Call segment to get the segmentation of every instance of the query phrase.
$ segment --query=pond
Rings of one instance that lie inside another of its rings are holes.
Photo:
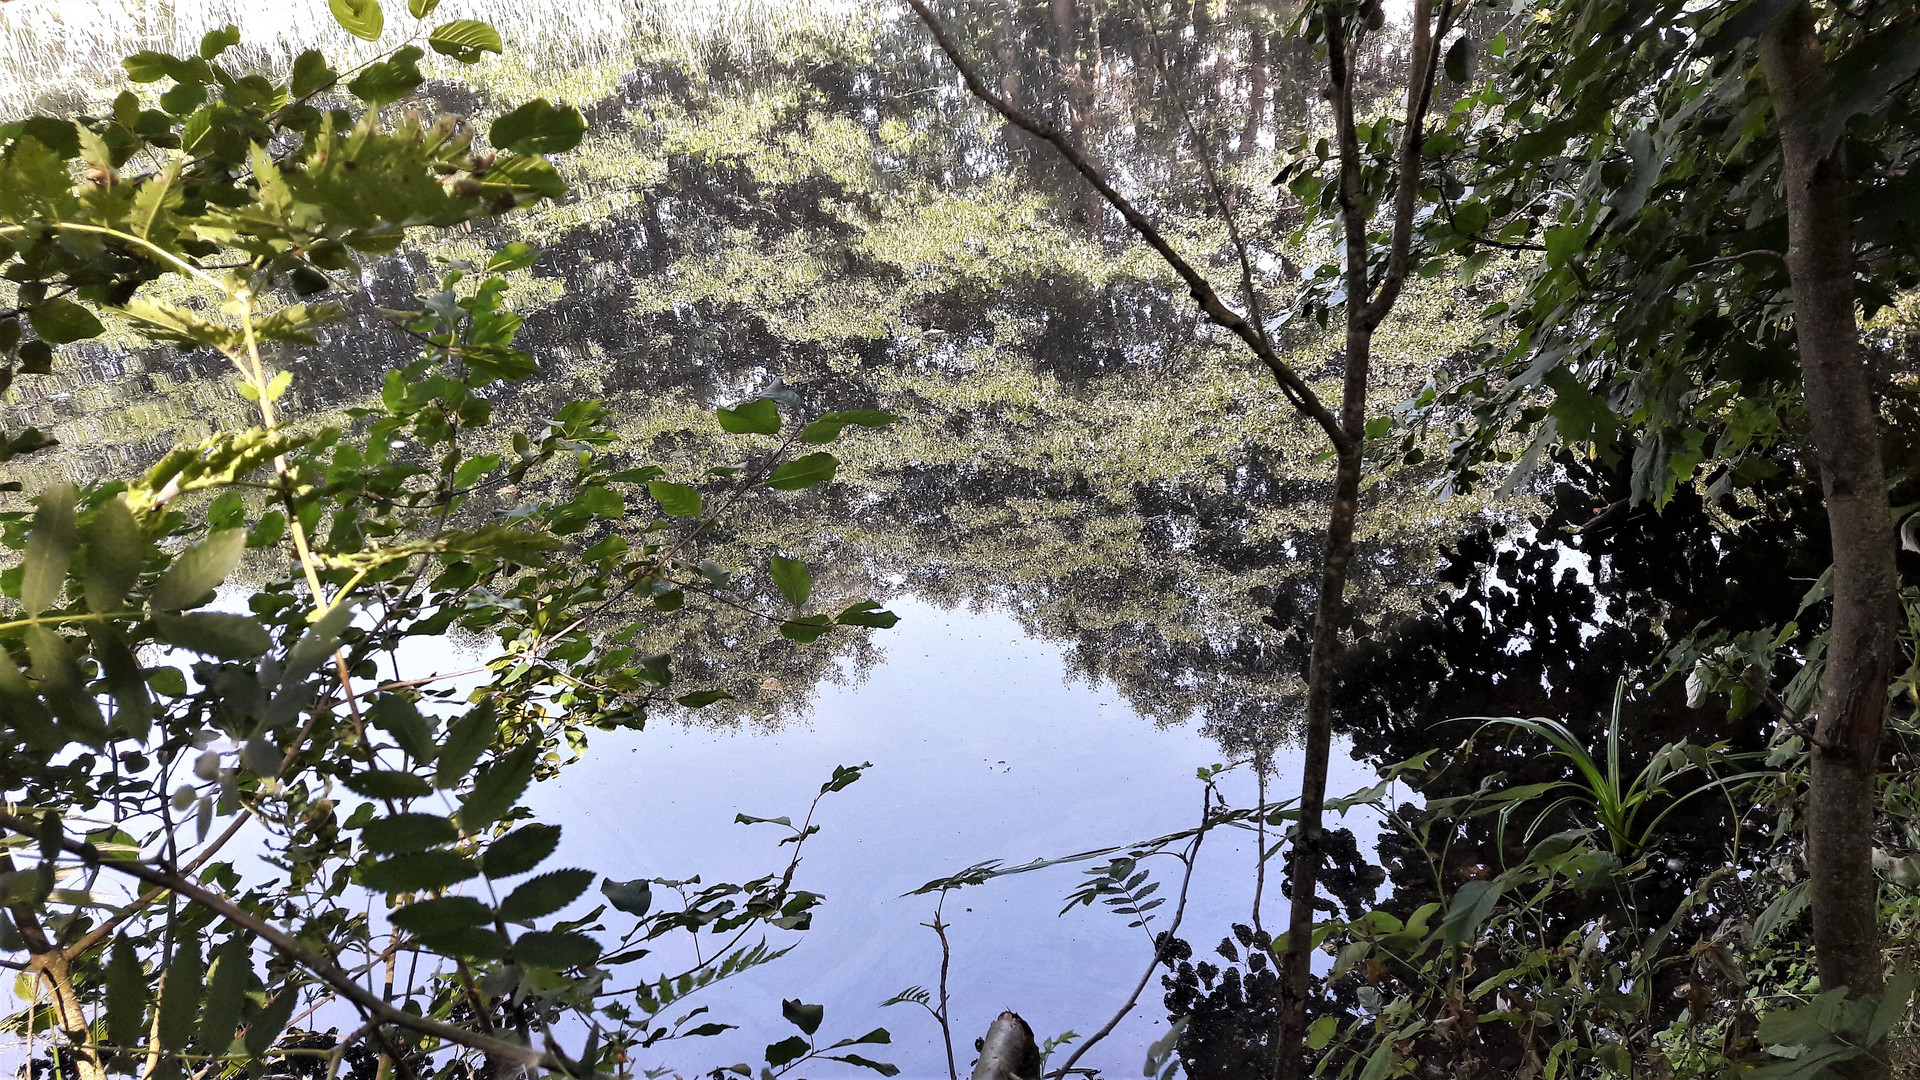
[[[801,648],[724,609],[659,644],[735,697],[696,714],[660,713],[646,731],[593,735],[583,758],[537,796],[565,826],[565,845],[628,877],[761,873],[782,856],[775,833],[733,819],[799,813],[835,765],[872,762],[867,778],[825,802],[800,878],[829,899],[800,948],[703,1002],[746,1029],[666,1048],[656,1063],[689,1072],[756,1057],[785,992],[821,1003],[845,1030],[887,1025],[906,1076],[944,1074],[936,1029],[912,1004],[880,1009],[882,999],[939,978],[931,899],[902,893],[986,859],[1017,863],[1168,834],[1198,817],[1198,767],[1258,760],[1279,799],[1297,784],[1290,744],[1301,676],[1293,642],[1308,606],[1327,476],[1310,433],[1233,342],[1201,327],[1169,274],[1046,157],[973,109],[901,14],[821,5],[705,7],[604,2],[467,5],[504,29],[509,55],[469,73],[444,66],[416,104],[484,116],[498,99],[541,93],[582,107],[589,140],[564,162],[574,194],[499,227],[442,235],[369,268],[366,306],[407,307],[448,269],[515,240],[545,249],[507,288],[542,376],[499,396],[497,409],[532,419],[567,397],[605,397],[630,441],[670,460],[699,460],[715,443],[710,410],[783,386],[809,409],[881,407],[902,420],[849,442],[839,482],[803,499],[748,504],[711,547],[713,559],[749,566],[783,550],[822,568],[821,591],[880,599],[902,617],[896,628]],[[1243,47],[1245,37],[1197,3],[1166,27],[1120,17],[1063,24],[1036,11],[962,17],[958,28],[996,46],[1011,78],[1072,126],[1232,288],[1223,233],[1169,97],[1185,94],[1247,207],[1248,227],[1271,242],[1294,224],[1266,183],[1273,151],[1315,123],[1300,57],[1260,50],[1184,87],[1154,74],[1154,47],[1195,57]],[[1137,981],[1152,951],[1141,930],[1097,908],[1056,915],[1082,865],[1002,879],[948,899],[958,1055],[1002,1007],[1022,1011],[1042,1037],[1099,1027]],[[3,406],[6,426],[39,425],[62,446],[10,466],[24,487],[121,474],[245,411],[217,357],[109,346],[76,349],[55,375],[16,383]],[[275,66],[305,43],[348,44],[315,13],[268,17],[209,2],[148,23],[109,10],[56,27],[5,12],[15,82],[46,108],[99,93],[111,58],[234,19],[259,65]],[[1437,467],[1382,462],[1370,477],[1356,609],[1367,626],[1415,617],[1440,580],[1433,558],[1447,539],[1523,515],[1483,497],[1431,498]],[[376,316],[363,313],[312,348],[278,357],[296,371],[290,414],[326,418],[370,397],[409,346]],[[1437,280],[1413,289],[1377,358],[1383,402],[1410,395],[1467,335],[1485,288]],[[1254,845],[1228,832],[1205,851],[1181,934],[1203,948],[1249,918]],[[1135,1069],[1167,1023],[1156,980],[1124,1027],[1089,1060],[1115,1075]],[[1333,342],[1320,327],[1276,324],[1272,331],[1313,378],[1330,379]],[[1330,791],[1364,787],[1374,775],[1344,744]],[[1414,727],[1368,752],[1376,762],[1426,749],[1428,735]],[[1301,268],[1284,259],[1260,267],[1260,287],[1279,295]],[[1222,781],[1237,805],[1258,801],[1252,768]],[[1276,884],[1265,893],[1269,924],[1285,909]]]

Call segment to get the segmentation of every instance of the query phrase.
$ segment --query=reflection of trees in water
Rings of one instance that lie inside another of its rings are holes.
[[[501,392],[500,412],[529,421],[566,396],[603,396],[619,405],[629,435],[670,460],[695,461],[714,446],[699,410],[784,377],[818,409],[881,405],[907,420],[849,448],[845,487],[786,518],[755,512],[712,543],[716,562],[747,569],[783,548],[847,578],[845,593],[885,592],[893,582],[942,603],[1002,605],[1037,636],[1066,641],[1075,674],[1113,682],[1143,712],[1167,723],[1199,717],[1233,754],[1268,745],[1288,729],[1295,669],[1261,616],[1307,597],[1325,472],[1265,381],[1197,333],[1180,289],[1051,174],[1048,156],[1026,152],[960,97],[927,90],[946,83],[915,26],[878,20],[842,41],[790,41],[779,51],[707,47],[695,57],[648,57],[587,111],[600,123],[571,162],[579,197],[515,232],[456,233],[373,264],[366,284],[373,304],[411,307],[454,259],[518,238],[549,248],[532,272],[520,341],[542,361],[546,382]],[[1316,92],[1260,5],[1178,5],[1158,28],[1131,11],[1078,12],[1069,4],[970,8],[982,41],[1029,101],[1067,121],[1151,198],[1168,229],[1196,251],[1225,251],[1152,51],[1164,41],[1184,102],[1268,201],[1247,223],[1270,236],[1280,223],[1262,177],[1261,149],[1307,125]],[[770,718],[800,710],[817,680],[870,662],[870,653],[771,642],[748,614],[721,609],[671,643],[687,683],[721,677],[730,664],[771,674],[702,716]],[[129,392],[111,417],[130,433],[117,452],[150,455],[228,399],[226,372],[203,357],[151,351],[128,359],[155,393]],[[334,329],[299,372],[297,410],[313,416],[374,394],[383,371],[413,350],[370,313]],[[1464,500],[1428,514],[1383,513],[1360,584],[1362,608],[1409,612],[1427,583],[1431,538],[1480,511]],[[1434,286],[1404,348],[1381,363],[1405,390],[1417,384],[1448,341],[1434,332],[1450,289]],[[65,419],[69,451],[50,467],[92,472],[117,441],[77,437],[102,416],[72,410]],[[1384,477],[1372,499],[1385,508],[1424,477]],[[1314,327],[1289,332],[1298,351],[1326,353],[1332,347]],[[1279,298],[1288,270],[1276,266],[1261,284]],[[486,111],[435,86],[443,107]]]

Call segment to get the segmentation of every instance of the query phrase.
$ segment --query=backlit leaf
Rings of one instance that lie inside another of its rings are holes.
[[[145,1017],[148,1000],[148,983],[135,947],[126,938],[116,938],[106,970],[106,1032],[108,1041],[117,1046],[132,1046],[139,1042],[145,1033],[146,1025]]]
[[[429,781],[411,773],[392,770],[370,770],[347,777],[344,782],[348,788],[368,798],[385,799],[396,799],[421,797],[432,793],[433,787]]]
[[[832,479],[840,462],[833,455],[823,452],[816,452],[791,461],[774,470],[766,482],[766,486],[778,490],[797,490],[807,488]]]
[[[150,606],[159,611],[178,611],[199,604],[221,584],[238,563],[245,549],[245,530],[236,528],[217,531],[200,543],[180,553],[155,584],[149,598]]]
[[[364,867],[360,872],[360,881],[367,888],[384,893],[413,892],[447,887],[475,876],[479,870],[472,860],[451,851],[438,850],[397,856]]]
[[[158,613],[153,616],[155,635],[162,642],[225,660],[251,660],[264,654],[272,647],[270,636],[257,620],[247,616],[225,613],[193,612],[182,615]]]
[[[28,311],[29,319],[40,338],[48,343],[58,345],[95,337],[103,331],[103,327],[95,316],[84,306],[64,299],[51,299],[34,306]]]
[[[458,831],[447,817],[423,813],[402,813],[377,817],[361,829],[362,844],[369,850],[384,854],[399,854],[425,850],[458,839]]]
[[[560,826],[535,823],[523,826],[492,844],[482,856],[481,863],[485,874],[490,880],[513,876],[532,869],[556,850],[561,833]]]
[[[428,38],[429,45],[436,52],[449,56],[462,63],[471,64],[476,62],[486,53],[502,53],[502,42],[499,34],[492,26],[478,20],[460,19],[443,24],[433,30]]]
[[[493,913],[486,905],[476,898],[464,896],[450,896],[417,901],[394,912],[390,918],[394,926],[416,934],[431,935],[483,924],[492,921]]]
[[[527,922],[559,911],[583,893],[593,882],[597,875],[592,871],[580,869],[564,869],[541,874],[522,883],[500,903],[500,916],[508,921]]]
[[[384,25],[384,15],[379,0],[329,0],[329,7],[337,23],[350,34],[367,41],[377,40],[381,36]]]
[[[513,946],[514,957],[524,966],[553,969],[588,965],[598,958],[602,950],[598,942],[582,934],[571,932],[532,931],[521,935]]]
[[[602,882],[600,890],[614,908],[628,914],[643,918],[652,906],[651,883],[646,879],[639,879],[623,882],[608,879]]]
[[[565,152],[577,146],[584,134],[586,126],[582,113],[570,106],[555,106],[544,98],[535,98],[495,120],[489,131],[489,142],[496,148],[524,154],[548,154]]]
[[[781,430],[781,421],[776,403],[770,399],[762,397],[749,401],[733,409],[721,408],[716,410],[716,416],[722,429],[731,433],[754,433],[774,435]]]
[[[530,783],[539,753],[539,745],[530,741],[514,749],[477,777],[472,790],[463,801],[459,813],[460,826],[470,834],[503,817],[515,805]]]
[[[21,605],[26,614],[31,616],[56,606],[77,545],[74,510],[75,490],[72,484],[51,485],[41,493],[22,563]]]
[[[204,969],[198,940],[190,936],[178,944],[171,962],[161,977],[157,1024],[159,1042],[165,1050],[184,1051],[189,1048],[201,1007],[204,984]]]
[[[127,506],[124,498],[116,497],[103,504],[92,514],[86,530],[85,547],[87,557],[84,584],[85,599],[90,610],[97,613],[113,610],[118,606],[137,579],[145,561],[150,545]]]
[[[773,555],[770,560],[770,572],[775,583],[784,597],[795,607],[804,607],[811,593],[812,580],[808,569],[802,561]]]

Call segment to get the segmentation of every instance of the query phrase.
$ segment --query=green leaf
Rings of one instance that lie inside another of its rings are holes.
[[[417,763],[424,764],[431,762],[436,751],[433,722],[421,714],[413,701],[395,694],[388,694],[378,699],[368,710],[367,719],[376,727],[389,733],[394,739]]]
[[[518,240],[506,245],[490,258],[485,268],[488,273],[502,273],[522,269],[532,265],[543,253],[542,249],[534,247]]]
[[[809,570],[802,561],[775,555],[770,560],[770,571],[775,583],[784,597],[796,608],[804,607],[811,593],[812,581]]]
[[[30,617],[57,606],[77,544],[74,506],[76,494],[73,485],[63,483],[50,486],[41,493],[23,558],[20,596],[22,609]]]
[[[804,644],[812,643],[833,627],[833,622],[825,616],[815,615],[785,621],[779,625],[779,633],[785,638]]]
[[[250,1056],[260,1059],[275,1044],[290,1021],[300,997],[296,986],[288,983],[281,988],[249,1022],[244,1040],[245,1049]]]
[[[394,926],[418,935],[435,935],[492,922],[493,914],[486,904],[475,898],[466,896],[448,896],[414,902],[392,913],[391,921]]]
[[[1391,1068],[1393,1057],[1393,1037],[1386,1037],[1370,1056],[1360,1075],[1360,1080],[1385,1080]]]
[[[1444,59],[1444,70],[1449,81],[1458,84],[1464,84],[1473,77],[1475,66],[1475,49],[1473,39],[1463,35],[1448,49]]]
[[[801,441],[810,444],[827,444],[836,441],[844,428],[849,425],[855,425],[878,429],[895,422],[897,417],[887,412],[876,410],[853,410],[825,414],[808,425],[802,432]]]
[[[560,826],[536,823],[523,826],[492,844],[480,859],[485,876],[492,880],[513,876],[531,870],[556,850],[561,833]]]
[[[272,646],[271,638],[256,619],[236,614],[195,612],[182,615],[158,613],[153,616],[155,635],[162,642],[221,659],[237,661],[250,660],[265,654]]]
[[[329,0],[329,7],[337,23],[351,35],[369,41],[375,41],[381,36],[384,25],[384,15],[379,0]]]
[[[772,399],[762,397],[745,403],[734,409],[721,408],[716,410],[716,416],[723,430],[736,434],[753,433],[775,435],[782,429],[777,405]]]
[[[765,1049],[765,1060],[771,1066],[777,1068],[787,1064],[807,1054],[811,1049],[810,1041],[801,1036],[793,1036],[776,1043],[768,1045]]]
[[[1323,1016],[1316,1020],[1309,1028],[1306,1038],[1308,1048],[1316,1051],[1324,1049],[1331,1041],[1339,1026],[1339,1018],[1335,1016]]]
[[[583,115],[571,106],[555,106],[543,98],[537,98],[496,119],[489,130],[489,142],[497,149],[510,150],[524,154],[548,154],[565,152],[577,146],[583,137],[586,127]]]
[[[41,339],[51,344],[58,345],[95,337],[103,331],[101,323],[88,309],[76,303],[62,299],[51,299],[34,306],[27,312],[34,329]]]
[[[461,19],[443,24],[433,30],[427,40],[433,50],[465,64],[475,63],[487,52],[498,54],[503,51],[501,37],[493,27],[479,20]]]
[[[458,356],[482,382],[524,380],[538,374],[538,364],[530,354],[506,346],[464,345],[457,348]]]
[[[158,1039],[163,1049],[170,1051],[186,1051],[190,1045],[201,1006],[204,983],[204,971],[198,939],[188,935],[186,940],[179,942],[172,960],[161,978],[157,1021]]]
[[[465,780],[475,765],[493,743],[497,730],[497,716],[492,707],[484,704],[473,709],[450,725],[446,741],[438,752],[434,781],[435,786],[443,790],[455,787]]]
[[[617,882],[609,878],[602,882],[600,890],[612,906],[618,910],[637,917],[645,917],[652,906],[651,883],[646,879],[636,879],[624,882]]]
[[[702,511],[703,504],[699,492],[690,487],[672,482],[655,480],[648,483],[648,491],[665,513],[674,516],[698,516]]]
[[[86,603],[92,612],[103,613],[117,607],[137,580],[151,546],[135,520],[123,497],[114,497],[94,511],[87,524],[85,546],[87,558],[84,585]]]
[[[440,0],[407,0],[410,14],[417,19],[423,19],[430,15],[439,5]]]
[[[252,976],[247,946],[249,939],[236,936],[218,950],[208,977],[208,991],[201,1018],[197,1047],[201,1053],[213,1055],[227,1054],[234,1040]]]
[[[782,1011],[783,1017],[800,1029],[804,1034],[811,1036],[817,1031],[823,1019],[824,1007],[820,1005],[812,1005],[804,1004],[797,999],[788,999],[782,1001]]]
[[[290,89],[295,98],[304,98],[336,82],[340,75],[325,62],[323,54],[317,49],[307,49],[297,56],[292,67]]]
[[[686,694],[676,699],[677,704],[690,708],[700,708],[720,701],[733,699],[735,695],[723,690],[713,690],[709,689]]]
[[[425,850],[458,839],[458,831],[451,820],[443,816],[421,813],[401,813],[376,818],[361,828],[362,843],[369,850],[383,854],[400,854]]]
[[[507,754],[477,777],[472,790],[463,801],[459,813],[460,826],[470,834],[497,820],[513,808],[530,783],[539,754],[539,745],[529,740]]]
[[[519,885],[500,905],[501,918],[513,922],[528,922],[557,912],[585,892],[597,875],[592,871],[581,869],[562,869],[535,876]]]
[[[145,1018],[148,999],[148,983],[136,949],[125,937],[116,937],[105,975],[106,985],[106,1034],[108,1042],[116,1046],[133,1046],[142,1041],[146,1028]]]
[[[779,490],[799,490],[833,479],[839,463],[838,459],[826,452],[816,452],[787,463],[774,470],[765,483],[767,487]]]
[[[424,82],[424,75],[417,66],[417,62],[424,54],[420,49],[409,46],[396,51],[391,59],[370,65],[348,84],[348,90],[355,97],[377,107],[399,99],[412,92]]]
[[[213,60],[228,48],[240,44],[240,33],[236,26],[229,24],[222,28],[207,32],[202,38],[198,52],[202,60]]]
[[[117,730],[141,741],[147,736],[154,711],[144,670],[132,648],[119,628],[104,622],[94,622],[86,626],[93,657],[99,663],[104,682],[116,705],[114,723]]]
[[[1491,914],[1501,895],[1501,888],[1491,881],[1477,880],[1468,882],[1458,890],[1450,903],[1443,925],[1443,938],[1445,946],[1450,949],[1463,944],[1474,936],[1481,925]]]
[[[157,611],[179,611],[199,604],[220,585],[237,565],[245,549],[246,531],[238,528],[217,531],[200,543],[180,553],[155,584],[149,598],[150,605]]]
[[[1579,225],[1569,225],[1546,229],[1544,236],[1548,265],[1552,267],[1557,267],[1568,262],[1584,247],[1587,237],[1586,227]]]
[[[371,864],[360,871],[360,881],[366,888],[385,893],[412,892],[444,888],[473,877],[479,872],[472,860],[451,851],[437,850],[427,852],[402,855]]]
[[[882,609],[874,601],[861,601],[846,608],[835,617],[835,622],[844,625],[883,629],[890,628],[898,623],[899,617],[890,611]]]
[[[524,966],[557,970],[570,967],[589,965],[598,958],[602,950],[598,942],[582,934],[571,932],[532,931],[522,935],[513,945],[514,958]]]
[[[368,798],[379,799],[397,799],[422,797],[433,792],[433,786],[428,780],[408,772],[376,769],[354,774],[344,779],[345,785],[351,790]]]

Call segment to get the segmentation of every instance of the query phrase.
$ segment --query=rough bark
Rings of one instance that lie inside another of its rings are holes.
[[[1830,83],[1812,10],[1804,1],[1788,11],[1762,40],[1761,57],[1779,131],[1789,230],[1787,259],[1794,309],[1794,328],[1833,548],[1833,613],[1823,690],[1813,734],[1812,778],[1807,807],[1807,852],[1817,965],[1822,987],[1846,986],[1854,996],[1879,992],[1884,972],[1877,915],[1877,883],[1871,861],[1876,796],[1875,783],[1890,675],[1896,664],[1898,599],[1893,530],[1881,454],[1880,424],[1857,324],[1845,161],[1841,142],[1823,129],[1822,105]],[[1886,1075],[1886,1062],[1880,1061],[1865,1075]]]

